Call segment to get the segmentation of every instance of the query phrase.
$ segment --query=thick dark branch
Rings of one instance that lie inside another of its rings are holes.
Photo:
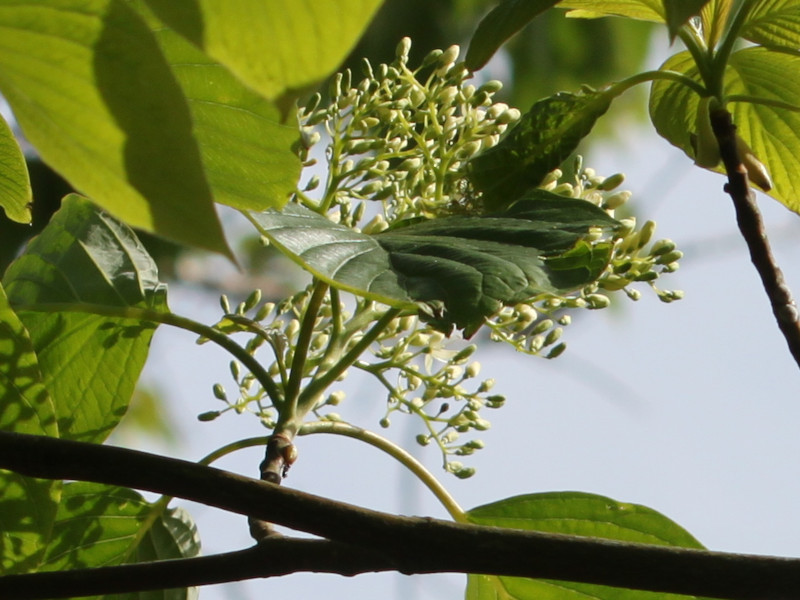
[[[732,198],[740,231],[748,247],[751,259],[762,281],[763,286],[769,298],[775,318],[796,363],[800,366],[800,316],[790,290],[786,284],[783,275],[772,254],[761,215],[756,203],[755,195],[749,185],[748,174],[738,150],[736,140],[736,128],[728,111],[724,109],[712,110],[710,116],[713,130],[719,144],[721,157],[728,176],[726,191]]]
[[[796,598],[800,583],[800,560],[709,552],[461,524],[425,518],[398,517],[329,500],[200,465],[123,449],[34,436],[0,432],[0,467],[35,477],[84,480],[125,486],[181,497],[302,530],[334,540],[338,544],[311,546],[305,556],[286,540],[286,561],[282,563],[280,545],[266,539],[263,550],[244,551],[260,557],[259,552],[277,552],[264,561],[276,564],[277,574],[299,571],[331,571],[344,574],[391,569],[406,573],[463,572],[567,580],[646,590],[735,599]],[[226,560],[225,556],[179,561],[188,577],[180,582],[172,579],[168,585],[188,585],[208,583],[209,566],[201,561]],[[276,574],[267,563],[257,572],[238,567],[233,559],[224,570],[224,581]],[[144,586],[149,568],[165,573],[173,563],[117,567],[117,569],[145,569],[130,581]],[[33,574],[25,581],[26,589],[52,579],[56,574]],[[81,572],[79,578],[103,577],[110,582],[108,571],[100,569]],[[19,585],[19,576],[0,577],[0,586]],[[0,598],[16,599],[8,587],[0,587]],[[54,597],[45,593],[18,597]]]

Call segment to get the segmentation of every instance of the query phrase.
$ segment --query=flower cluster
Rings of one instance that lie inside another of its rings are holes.
[[[492,81],[476,87],[468,83],[469,72],[457,59],[459,47],[430,53],[414,71],[407,66],[410,43],[406,38],[398,46],[395,62],[375,68],[364,62],[364,79],[355,83],[350,72],[339,74],[331,84],[329,104],[325,107],[317,94],[299,112],[303,140],[297,152],[308,167],[311,147],[326,136],[327,179],[319,201],[307,194],[321,184],[316,175],[297,194],[296,200],[338,222],[371,234],[383,230],[399,219],[425,219],[480,210],[467,179],[467,163],[475,154],[496,144],[502,133],[520,117],[519,111],[491,100],[501,84]],[[481,410],[502,407],[506,398],[493,392],[494,379],[479,379],[480,364],[472,358],[476,345],[449,338],[414,313],[388,313],[389,308],[363,298],[343,300],[334,288],[320,297],[318,283],[279,303],[261,303],[256,292],[233,310],[223,296],[223,317],[214,327],[225,335],[250,334],[245,350],[254,357],[264,344],[272,350],[266,371],[274,381],[273,397],[298,393],[298,386],[326,382],[308,398],[305,409],[319,420],[341,420],[331,409],[345,400],[343,390],[329,390],[353,368],[370,374],[385,389],[386,411],[379,425],[388,427],[395,413],[414,415],[422,420],[423,429],[416,439],[419,444],[439,447],[447,470],[464,479],[475,471],[458,460],[484,447],[474,435],[491,427]],[[590,233],[585,243],[604,249],[608,264],[598,279],[586,287],[561,295],[545,292],[488,317],[484,323],[490,339],[510,344],[518,351],[552,358],[564,352],[563,328],[571,322],[570,309],[600,309],[611,304],[608,294],[621,291],[634,301],[642,295],[634,284],[647,283],[665,303],[682,297],[680,292],[659,290],[654,284],[661,275],[675,271],[681,254],[669,239],[650,243],[656,225],[649,221],[639,228],[630,216],[617,231]],[[569,177],[557,168],[539,186],[555,194],[587,200],[613,216],[629,199],[630,192],[617,190],[624,176],[600,177],[578,158]],[[214,396],[227,403],[225,409],[200,415],[207,421],[229,410],[254,412],[269,429],[276,425],[281,406],[238,361],[233,361],[230,369],[238,390],[238,399],[229,400],[221,384],[214,385]]]
[[[349,71],[337,75],[331,84],[329,105],[321,106],[321,95],[316,95],[298,112],[304,141],[299,154],[308,165],[310,147],[322,138],[318,128],[323,129],[329,140],[326,151],[328,173],[321,210],[338,209],[337,219],[350,226],[356,226],[364,213],[364,202],[379,201],[381,209],[365,230],[374,234],[395,220],[410,217],[429,218],[468,209],[469,200],[465,177],[466,163],[477,153],[496,144],[506,129],[520,118],[520,111],[503,103],[493,103],[492,96],[503,87],[498,81],[489,81],[477,87],[466,82],[470,75],[463,63],[456,63],[459,46],[431,52],[417,69],[407,67],[410,40],[406,38],[398,44],[395,62],[373,68],[366,59],[363,64],[364,78],[356,83]],[[319,186],[319,178],[312,177],[303,193]]]

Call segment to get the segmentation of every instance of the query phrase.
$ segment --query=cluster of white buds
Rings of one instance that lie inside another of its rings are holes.
[[[506,307],[486,321],[490,339],[511,344],[517,351],[552,358],[560,355],[566,348],[565,342],[560,341],[564,327],[570,324],[572,318],[565,312],[571,309],[601,309],[610,306],[612,300],[607,294],[622,290],[631,300],[638,300],[642,293],[633,286],[637,283],[647,283],[662,301],[669,302],[683,298],[683,292],[676,290],[662,290],[654,285],[659,276],[677,271],[682,254],[671,240],[659,240],[650,245],[656,225],[650,220],[637,229],[635,217],[622,218],[623,227],[615,233],[611,240],[601,240],[602,233],[590,234],[589,241],[611,241],[613,248],[609,264],[596,281],[580,290],[564,295],[544,293],[514,306]],[[550,173],[540,185],[542,189],[573,198],[581,198],[605,210],[612,216],[631,198],[631,192],[617,189],[625,179],[621,173],[603,177],[590,168],[583,168],[582,157],[577,157],[574,166],[574,176],[567,178],[559,168]]]
[[[458,64],[459,46],[431,52],[414,71],[407,66],[410,40],[405,37],[398,45],[394,62],[373,68],[366,59],[363,64],[363,79],[357,83],[349,71],[337,75],[329,88],[330,104],[321,107],[321,97],[318,93],[298,113],[305,140],[300,146],[300,157],[308,164],[310,146],[321,139],[320,128],[327,134],[327,181],[321,207],[326,210],[335,209],[337,221],[355,227],[364,214],[364,202],[381,200],[382,222],[387,223],[407,217],[432,217],[465,210],[469,203],[465,175],[467,161],[477,153],[496,144],[506,129],[520,118],[520,111],[503,103],[493,103],[492,97],[502,87],[499,81],[489,81],[477,87],[466,82],[471,75],[462,62]],[[319,185],[319,179],[312,176],[303,193]]]

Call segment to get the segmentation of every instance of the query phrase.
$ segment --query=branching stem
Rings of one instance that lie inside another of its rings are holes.
[[[719,145],[721,157],[727,173],[728,182],[724,189],[732,198],[740,231],[749,249],[751,260],[756,268],[771,304],[774,316],[795,361],[800,368],[800,316],[791,292],[784,280],[784,276],[773,255],[768,240],[764,224],[756,202],[755,194],[750,187],[747,171],[739,154],[736,142],[736,128],[728,111],[720,108],[712,111],[710,116],[713,130]]]
[[[50,313],[65,312],[84,313],[117,318],[136,320],[142,322],[154,322],[186,330],[208,339],[226,350],[250,370],[266,392],[276,407],[280,407],[284,400],[283,395],[264,367],[241,346],[225,334],[211,327],[188,318],[167,312],[144,308],[90,304],[86,303],[39,303],[28,305],[18,305],[13,308],[19,312],[28,311]]]

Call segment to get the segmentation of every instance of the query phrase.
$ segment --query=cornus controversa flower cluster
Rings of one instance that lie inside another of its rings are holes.
[[[317,93],[298,112],[303,139],[296,149],[310,173],[293,200],[339,224],[367,234],[377,234],[402,224],[455,215],[482,214],[481,194],[469,182],[469,159],[499,142],[503,133],[520,119],[520,111],[493,99],[502,86],[496,80],[473,86],[470,72],[458,61],[459,47],[430,52],[416,69],[408,68],[409,39],[399,43],[394,63],[374,67],[365,59],[360,82],[348,70],[333,77],[326,105]],[[310,411],[320,421],[339,421],[343,418],[334,410],[346,397],[338,386],[352,368],[370,374],[385,392],[386,410],[380,427],[388,427],[397,413],[418,416],[422,426],[417,443],[440,448],[445,468],[459,477],[470,477],[475,470],[459,461],[485,445],[474,435],[491,427],[485,409],[498,409],[506,399],[494,391],[494,378],[480,379],[480,363],[472,358],[478,346],[443,331],[420,315],[403,314],[387,321],[358,359],[333,382],[333,390],[319,395]],[[484,320],[484,330],[491,340],[511,344],[517,351],[552,358],[566,350],[561,337],[574,309],[599,309],[611,305],[609,294],[620,290],[635,301],[642,293],[633,284],[646,282],[665,303],[680,298],[682,292],[658,290],[654,283],[663,274],[676,271],[681,254],[669,239],[650,243],[656,225],[650,220],[640,227],[632,216],[623,218],[617,230],[590,232],[584,243],[608,247],[608,264],[593,283],[567,294],[541,293],[501,309]],[[248,332],[253,336],[245,348],[253,355],[266,344],[270,356],[267,371],[282,387],[289,384],[289,374],[314,285],[280,302],[261,303],[257,292],[233,310],[225,297],[222,301],[224,315],[216,327],[225,333]],[[330,366],[335,357],[353,350],[364,340],[365,327],[386,315],[387,307],[367,299],[345,297],[334,291],[315,300],[317,316],[305,335],[305,366],[310,379]],[[622,210],[631,193],[617,190],[624,176],[601,177],[576,158],[571,175],[555,169],[539,184],[539,189],[568,198],[583,199],[613,216]],[[230,364],[236,390],[230,399],[222,384],[214,385],[214,396],[225,403],[225,407],[200,416],[208,421],[227,411],[254,413],[270,431],[280,419],[267,391],[236,360]],[[316,144],[324,144],[325,168],[321,174],[311,151]]]

